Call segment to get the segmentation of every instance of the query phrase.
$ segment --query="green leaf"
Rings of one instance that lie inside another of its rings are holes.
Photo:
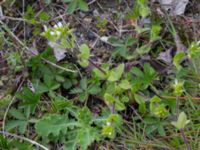
[[[187,117],[185,113],[183,112],[181,112],[178,117],[178,120],[176,122],[174,121],[170,123],[173,125],[178,129],[184,129],[184,128],[190,121],[191,120],[187,120]]]
[[[116,110],[121,111],[126,109],[124,108],[126,108],[124,103],[119,100],[117,100],[115,104],[116,108]]]
[[[47,21],[51,18],[50,17],[48,13],[43,11],[43,13],[42,11],[39,15],[40,20],[43,21]]]
[[[70,14],[72,14],[75,10],[77,8],[78,2],[77,0],[72,0],[70,4],[68,5],[67,12]]]
[[[86,92],[82,92],[84,93],[80,93],[79,98],[80,101],[83,102],[88,99],[89,94]]]
[[[80,9],[80,10],[84,11],[88,11],[89,10],[88,5],[84,0],[79,0],[79,2],[78,3],[80,4],[78,4]]]
[[[152,25],[150,38],[150,42],[151,40],[152,42],[160,38],[158,37],[160,36],[158,36],[160,32],[161,28],[161,26],[159,25]]]
[[[90,56],[90,51],[89,47],[85,44],[82,44],[79,49],[80,53],[78,56],[79,61],[78,59],[79,64],[83,67],[87,67],[89,65],[89,61],[88,60]]]
[[[122,80],[119,85],[119,87],[120,87],[125,90],[131,89],[131,85],[128,80]]]
[[[111,95],[109,93],[105,93],[104,98],[107,104],[111,105],[112,104],[115,102],[115,98]]]
[[[182,68],[180,64],[184,57],[185,57],[185,53],[183,52],[177,52],[173,59],[173,62],[174,66],[178,69],[176,70],[180,70]]]
[[[23,100],[23,106],[28,106],[30,107],[32,112],[34,112],[37,105],[40,99],[41,94],[34,93],[28,88],[24,88],[23,91],[22,91],[18,93],[17,93],[16,97],[19,99]]]
[[[144,18],[148,16],[150,14],[150,10],[147,5],[147,1],[145,0],[137,0],[136,3],[138,4],[139,10],[140,15]]]
[[[24,134],[25,133],[28,122],[25,120],[13,120],[9,121],[6,125],[6,130],[10,130],[14,128],[18,127],[20,133]]]
[[[81,53],[79,56],[80,57],[83,59],[88,59],[90,56],[90,49],[89,48],[86,44],[82,44],[79,49]]]
[[[134,97],[136,101],[139,105],[139,112],[144,114],[146,112],[146,108],[145,101],[143,97],[137,94],[135,94]]]
[[[124,66],[124,64],[120,64],[119,66],[111,70],[110,73],[108,80],[108,81],[115,82],[113,81],[118,81],[121,77],[124,71],[125,64]]]
[[[9,111],[9,112],[11,115],[17,119],[22,120],[26,120],[26,117],[24,116],[25,115],[16,109],[14,108],[10,110]]]
[[[83,108],[78,111],[78,113],[77,118],[79,123],[85,126],[89,126],[92,122],[91,123],[92,119],[92,114],[88,108],[86,107]]]
[[[162,136],[166,136],[166,133],[163,126],[161,125],[159,125],[158,128],[158,133]]]
[[[100,85],[95,84],[95,85],[90,86],[88,90],[88,93],[94,95],[99,93],[99,91],[100,93],[102,89],[98,86]]]
[[[82,80],[81,78],[80,85],[80,87],[84,90],[88,89],[87,88],[87,78],[85,76]]]
[[[150,112],[152,112],[153,113],[155,109],[156,105],[154,104],[162,102],[161,101],[161,99],[157,96],[155,96],[151,98],[150,101]]]
[[[71,121],[65,116],[63,114],[63,116],[56,114],[52,114],[48,116],[45,116],[36,123],[35,126],[36,131],[40,136],[47,137],[51,134],[54,136],[58,137],[61,133],[66,133],[69,127],[73,127],[78,125],[77,122]]]
[[[78,142],[83,150],[87,150],[87,147],[93,142],[97,139],[98,139],[99,135],[98,131],[94,128],[92,127],[87,127],[89,128],[84,128],[80,129],[77,136]]]
[[[149,44],[145,44],[147,45],[144,45],[136,49],[137,53],[141,55],[143,55],[147,53],[151,50],[151,46]]]

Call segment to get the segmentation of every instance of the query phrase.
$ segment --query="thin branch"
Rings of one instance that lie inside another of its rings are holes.
[[[30,143],[39,147],[45,150],[50,150],[48,148],[35,141],[32,140],[25,137],[20,136],[15,134],[12,134],[8,132],[0,131],[0,135],[1,134],[8,136],[14,137],[14,138],[29,142]]]

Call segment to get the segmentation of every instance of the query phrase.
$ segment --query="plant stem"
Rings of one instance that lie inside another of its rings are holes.
[[[176,114],[178,119],[179,113],[179,105],[180,101],[179,100],[179,96],[176,96]]]
[[[161,98],[166,99],[176,99],[176,97],[174,96],[160,96]],[[200,100],[200,97],[189,97],[190,99],[195,100]],[[179,100],[187,100],[189,98],[187,97],[180,97],[179,95]]]
[[[88,59],[89,62],[100,71],[104,74],[106,74],[106,73],[103,69],[98,66],[90,59]]]
[[[181,134],[183,138],[185,144],[187,148],[187,150],[191,150],[191,148],[188,141],[187,137],[185,136],[184,129],[180,129]]]

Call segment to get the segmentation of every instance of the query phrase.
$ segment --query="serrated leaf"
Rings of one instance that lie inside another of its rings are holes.
[[[125,65],[124,64],[120,64],[119,66],[111,70],[110,73],[108,80],[108,81],[115,82],[113,81],[118,81],[121,77],[123,73]]]
[[[51,114],[53,115],[45,116],[36,123],[35,126],[36,131],[40,136],[47,137],[51,134],[54,136],[58,137],[62,131],[62,133],[66,133],[66,131],[67,131],[69,127],[73,127],[77,125],[77,122],[71,121],[69,119],[68,120],[66,116],[62,116],[57,114]]]
[[[34,112],[35,109],[40,99],[41,94],[35,93],[34,93],[28,88],[24,88],[23,91],[22,91],[18,93],[17,93],[16,97],[22,100],[23,100],[23,106],[28,106],[30,107],[32,112]]]
[[[82,80],[81,78],[80,85],[80,87],[84,90],[88,89],[87,88],[87,78],[85,76]]]
[[[14,117],[17,119],[21,120],[25,120],[26,118],[23,113],[22,113],[16,109],[14,108],[10,110],[9,113]]]
[[[8,130],[18,127],[20,133],[24,134],[25,133],[28,122],[25,120],[13,120],[9,121],[6,125],[6,130]]]
[[[93,142],[97,139],[98,139],[99,135],[98,131],[94,128],[90,127],[88,128],[83,128],[79,130],[77,137],[79,142],[78,142],[83,150],[87,150],[87,147]]]
[[[86,124],[86,126],[90,125],[90,124],[92,120],[92,114],[88,108],[87,107],[83,107],[85,108],[80,109],[77,116],[78,122],[85,126]]]

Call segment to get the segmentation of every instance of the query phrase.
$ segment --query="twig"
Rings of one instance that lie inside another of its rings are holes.
[[[25,137],[20,136],[15,134],[12,134],[8,132],[0,131],[0,134],[7,135],[5,136],[10,136],[18,139],[26,141],[41,148],[45,150],[50,150],[48,148],[35,141],[32,140]]]

